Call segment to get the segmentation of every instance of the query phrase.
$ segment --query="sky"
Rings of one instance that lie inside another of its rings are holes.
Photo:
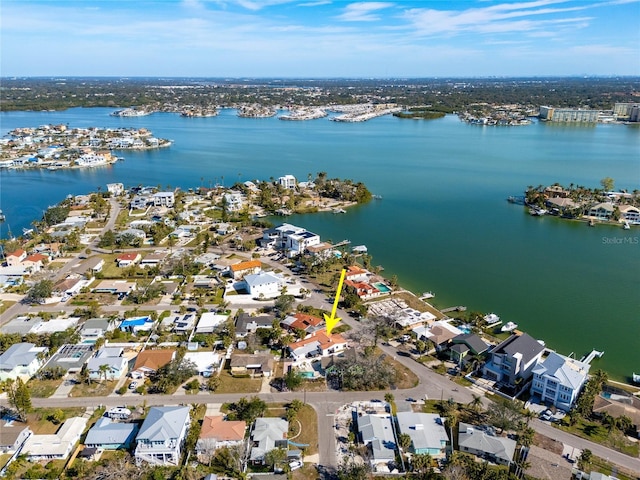
[[[372,78],[613,75],[640,75],[640,0],[477,0],[367,1],[325,0],[47,0],[1,0],[0,5],[0,76],[131,76],[193,77]]]

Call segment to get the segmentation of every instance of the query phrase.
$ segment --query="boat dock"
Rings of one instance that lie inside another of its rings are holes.
[[[584,356],[580,361],[584,363],[590,364],[592,360],[597,357],[597,358],[601,358],[603,356],[604,352],[605,351],[598,351],[594,349],[589,354]]]
[[[525,197],[523,196],[509,196],[507,199],[508,202],[520,205],[524,205],[526,204]]]
[[[464,312],[468,308],[465,306],[452,306],[454,307],[450,307],[443,309],[439,310],[443,313],[446,313],[456,311]]]
[[[334,245],[334,247],[339,247],[347,245],[348,245],[352,242],[351,241],[346,239]]]

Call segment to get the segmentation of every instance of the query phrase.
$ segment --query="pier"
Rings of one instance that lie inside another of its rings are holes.
[[[465,306],[452,306],[454,307],[450,307],[440,310],[442,313],[446,313],[456,311],[464,312],[468,308]]]
[[[604,351],[598,351],[594,349],[589,354],[584,356],[580,361],[584,363],[590,364],[592,360],[597,357],[597,358],[601,358],[604,354]]]
[[[352,242],[350,240],[346,239],[334,245],[334,247],[339,247],[348,245]]]

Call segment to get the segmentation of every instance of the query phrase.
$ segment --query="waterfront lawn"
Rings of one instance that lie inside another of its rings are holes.
[[[27,384],[31,395],[34,398],[47,398],[51,396],[61,384],[63,380],[62,379],[50,380],[41,380],[36,378],[29,380]]]
[[[638,457],[640,451],[638,443],[629,442],[621,432],[615,429],[610,431],[599,422],[583,419],[579,419],[577,423],[572,426],[561,424],[552,424],[560,429],[568,432],[572,434],[611,448],[627,455],[634,457]]]
[[[262,378],[238,377],[233,377],[228,370],[224,370],[219,374],[220,383],[218,387],[216,388],[215,393],[259,393],[262,383]]]

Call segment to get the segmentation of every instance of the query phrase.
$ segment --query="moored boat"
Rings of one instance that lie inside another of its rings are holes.
[[[518,326],[518,325],[512,322],[509,322],[507,323],[501,327],[501,331],[504,332],[509,332],[515,330]]]
[[[640,384],[640,374],[637,374],[633,373],[632,376],[634,383]]]

